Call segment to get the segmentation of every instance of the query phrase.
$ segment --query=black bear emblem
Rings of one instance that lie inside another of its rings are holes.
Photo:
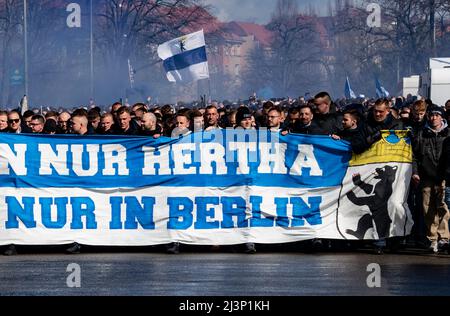
[[[373,221],[375,224],[375,228],[378,234],[379,238],[384,238],[389,237],[390,225],[392,221],[389,215],[388,208],[388,201],[393,192],[393,184],[396,177],[397,167],[393,167],[386,165],[385,167],[375,169],[376,173],[375,179],[381,180],[374,185],[363,182],[359,174],[353,175],[353,183],[360,188],[367,194],[373,194],[365,197],[357,197],[353,191],[348,192],[347,195],[348,199],[354,204],[360,206],[365,205],[369,207],[371,214],[367,214],[360,218],[356,231],[348,229],[345,231],[349,234],[354,236],[359,239],[363,239],[367,231],[368,230],[373,227]]]

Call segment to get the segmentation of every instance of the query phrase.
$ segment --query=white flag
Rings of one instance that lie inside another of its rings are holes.
[[[162,44],[158,48],[158,55],[164,62],[164,67],[167,73],[167,77],[170,82],[190,82],[209,78],[209,74],[204,35],[203,30],[177,38]]]
[[[24,95],[20,102],[20,107],[21,115],[23,115],[28,109],[28,102],[27,97],[28,96]]]

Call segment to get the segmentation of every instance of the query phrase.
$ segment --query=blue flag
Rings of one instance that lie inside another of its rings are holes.
[[[376,94],[378,98],[385,98],[389,97],[390,94],[389,93],[382,85],[378,78],[376,80]]]
[[[348,99],[355,99],[356,97],[356,95],[351,88],[348,77],[346,78],[345,91],[345,97]]]

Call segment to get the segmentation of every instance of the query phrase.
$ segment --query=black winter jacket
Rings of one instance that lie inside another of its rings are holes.
[[[447,137],[444,141],[442,147],[442,152],[439,167],[439,171],[438,173],[440,177],[439,181],[440,180],[445,180],[446,182],[446,186],[450,188],[450,137]]]
[[[350,142],[352,147],[352,151],[357,154],[360,154],[367,150],[368,148],[363,128],[360,124],[357,129],[349,129],[340,131],[337,135],[343,140]]]
[[[404,130],[405,128],[402,121],[395,119],[390,113],[383,122],[378,122],[374,120],[373,115],[369,115],[367,120],[367,124],[365,124],[365,130],[366,140],[368,147],[369,147],[376,142],[382,138],[381,131],[384,130]]]
[[[319,128],[329,135],[336,134],[342,129],[342,116],[344,116],[340,113],[336,112],[336,108],[334,104],[331,104],[329,113],[327,114],[323,114],[315,113],[313,118],[313,122],[315,122]]]
[[[313,120],[310,125],[306,126],[302,124],[298,119],[293,125],[291,129],[290,130],[291,133],[299,134],[318,135],[329,135],[328,132],[319,127]]]
[[[427,125],[421,130],[413,140],[413,174],[418,174],[420,177],[435,181],[442,179],[442,175],[439,175],[439,168],[442,152],[444,140],[450,135],[450,131],[445,121],[444,123],[444,127],[440,132],[436,133]]]

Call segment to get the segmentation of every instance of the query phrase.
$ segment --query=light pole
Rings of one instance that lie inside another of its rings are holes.
[[[398,45],[399,47],[400,46],[399,35],[399,22],[397,18],[397,21],[390,22],[392,23],[390,24],[396,27],[396,41]],[[395,82],[399,83],[400,81],[400,54],[401,53],[397,52],[397,72],[396,77],[397,75],[397,81]],[[400,50],[400,48],[398,47],[397,46],[397,50]]]
[[[429,2],[430,8],[430,29],[431,49],[431,57],[436,57],[436,39],[435,20],[435,13],[436,5],[435,0],[430,0],[430,4]]]
[[[28,50],[27,27],[27,0],[24,0],[23,2],[24,12],[23,10],[24,20],[24,80],[25,94],[29,99],[28,94]]]
[[[94,100],[94,54],[93,49],[94,45],[93,36],[93,2],[94,1],[90,0],[90,87],[90,91],[91,99]]]

